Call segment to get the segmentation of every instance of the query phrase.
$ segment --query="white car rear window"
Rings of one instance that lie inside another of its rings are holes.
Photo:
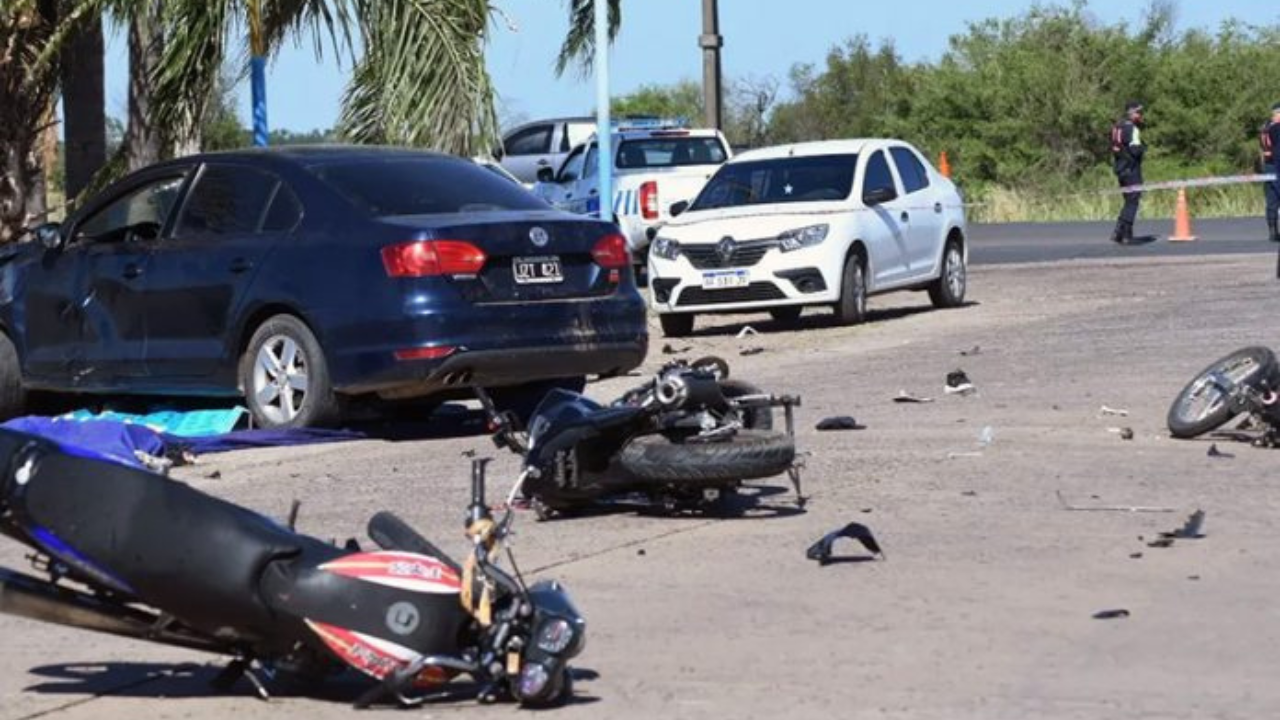
[[[718,137],[657,137],[623,141],[620,145],[617,157],[617,165],[618,169],[652,168],[720,164],[727,160],[727,154]]]

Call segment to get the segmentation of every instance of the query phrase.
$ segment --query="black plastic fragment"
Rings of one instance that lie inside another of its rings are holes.
[[[805,555],[808,559],[816,561],[824,566],[836,560],[833,556],[834,543],[841,538],[847,538],[859,541],[865,549],[872,553],[873,559],[876,555],[881,559],[885,559],[885,554],[868,527],[859,523],[853,522],[828,534],[808,548]]]
[[[1122,609],[1115,609],[1099,611],[1093,614],[1093,619],[1103,620],[1128,618],[1131,614],[1129,610],[1121,608]]]
[[[867,426],[859,424],[855,418],[851,416],[834,416],[823,419],[816,425],[816,429],[820,431],[864,430]]]

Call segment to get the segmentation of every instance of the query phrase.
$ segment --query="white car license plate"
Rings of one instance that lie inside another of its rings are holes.
[[[518,257],[513,259],[513,276],[516,284],[560,283],[564,281],[560,260],[558,256],[541,256],[537,257]]]
[[[702,287],[709,290],[716,289],[725,289],[746,287],[750,284],[747,270],[732,270],[730,271],[704,272],[702,276]]]

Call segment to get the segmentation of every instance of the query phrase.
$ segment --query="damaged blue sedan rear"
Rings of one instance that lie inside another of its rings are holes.
[[[644,305],[635,285],[625,240],[613,224],[557,212],[531,194],[464,159],[418,151],[381,148],[325,147],[208,154],[159,164],[130,175],[84,205],[64,223],[36,228],[36,240],[9,249],[0,271],[0,416],[21,414],[27,391],[243,397],[259,426],[326,426],[340,421],[353,400],[400,401],[456,395],[477,384],[515,397],[557,385],[579,385],[585,376],[626,372],[643,362],[648,342]]]

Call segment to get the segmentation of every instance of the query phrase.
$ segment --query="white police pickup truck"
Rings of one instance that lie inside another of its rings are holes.
[[[731,149],[723,134],[716,130],[662,126],[653,128],[620,128],[611,135],[614,152],[614,177],[613,218],[622,230],[636,263],[644,268],[649,241],[647,229],[670,220],[670,205],[683,201],[692,201],[715,172],[731,155]],[[575,147],[557,169],[542,168],[533,192],[556,207],[573,213],[594,215],[599,213],[597,146],[594,137]]]

